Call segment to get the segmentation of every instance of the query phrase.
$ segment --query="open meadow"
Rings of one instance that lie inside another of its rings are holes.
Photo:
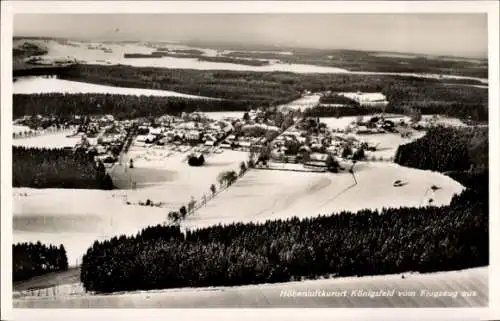
[[[75,131],[71,129],[53,133],[44,133],[42,132],[35,136],[29,137],[17,138],[12,141],[13,146],[19,146],[37,148],[60,148],[69,147],[73,148],[82,138],[79,136],[71,136]],[[90,137],[89,142],[95,144],[96,140]]]
[[[201,98],[208,99],[204,97],[179,93],[171,91],[150,89],[132,88],[121,87],[101,85],[88,83],[54,78],[34,77],[21,77],[13,83],[13,94],[30,94],[53,93],[78,94],[89,93],[98,93],[122,95],[143,95],[148,96],[171,97],[196,98]]]
[[[296,216],[300,218],[349,211],[355,212],[364,209],[381,209],[385,207],[417,207],[431,205],[439,206],[448,204],[454,194],[459,194],[464,188],[450,178],[439,173],[408,168],[389,163],[377,163],[359,162],[355,167],[356,184],[352,175],[346,172],[337,174],[329,173],[312,173],[257,169],[249,172],[229,189],[200,209],[182,224],[187,228],[197,228],[222,223],[264,221],[271,219],[282,219]],[[398,180],[404,181],[404,186],[394,187],[393,183]],[[433,184],[443,188],[434,192],[430,189]]]
[[[206,156],[206,164],[201,167],[190,167],[186,160],[188,152],[184,153],[138,147],[132,147],[126,158],[134,158],[134,169],[127,168],[125,160],[121,163],[125,166],[115,165],[111,170],[115,184],[124,189],[107,191],[103,190],[14,188],[14,242],[38,242],[57,245],[64,244],[68,253],[69,265],[75,265],[88,248],[96,239],[101,240],[122,234],[136,234],[141,228],[151,225],[160,224],[167,221],[167,215],[170,210],[177,210],[188,203],[192,196],[197,202],[205,194],[210,193],[210,184],[217,184],[217,177],[220,172],[227,170],[238,170],[240,162],[249,158],[245,152],[230,151]],[[145,203],[148,199],[156,204],[161,203],[161,207],[139,205],[139,202]],[[131,189],[133,181],[137,189]],[[41,139],[46,136],[41,136],[33,139]]]

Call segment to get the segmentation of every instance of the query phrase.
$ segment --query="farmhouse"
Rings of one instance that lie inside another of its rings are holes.
[[[191,130],[185,133],[185,138],[188,140],[198,140],[200,137],[200,131],[196,130]]]
[[[145,143],[147,139],[147,135],[138,135],[136,138],[136,142],[141,143]]]
[[[149,129],[149,133],[152,135],[157,136],[161,135],[162,131],[162,128],[158,127],[156,128],[150,127]]]
[[[304,168],[311,169],[323,172],[326,171],[327,167],[325,162],[315,161],[307,161],[309,162],[304,162],[303,165]]]
[[[231,144],[229,142],[225,141],[223,141],[219,146],[222,148],[227,149],[231,149]]]
[[[309,155],[309,157],[311,161],[321,162],[325,163],[328,157],[328,154],[324,153],[313,153]]]

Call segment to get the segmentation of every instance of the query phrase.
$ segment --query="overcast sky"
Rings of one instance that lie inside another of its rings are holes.
[[[487,57],[487,14],[299,14],[156,14],[83,14],[79,15],[71,14],[50,15],[46,14],[19,14],[14,16],[14,36],[44,36],[91,39],[96,40],[168,40],[179,41],[196,39],[245,43],[275,44],[319,48],[373,50],[462,56],[467,57]]]

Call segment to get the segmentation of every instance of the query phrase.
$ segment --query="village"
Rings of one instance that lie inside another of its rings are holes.
[[[65,138],[78,138],[73,145],[63,147],[67,149],[84,149],[88,152],[94,153],[96,161],[102,162],[108,168],[123,161],[121,155],[132,146],[149,150],[164,150],[171,154],[176,152],[187,153],[198,158],[202,155],[219,154],[227,150],[251,152],[257,155],[256,167],[267,169],[283,169],[309,171],[338,171],[331,165],[339,160],[347,160],[392,161],[394,151],[401,142],[415,135],[422,135],[423,131],[436,124],[436,117],[430,117],[414,120],[407,116],[380,113],[368,116],[344,117],[337,119],[304,116],[307,110],[319,106],[331,106],[319,102],[318,97],[333,94],[330,92],[315,94],[306,91],[303,97],[297,101],[277,108],[271,111],[258,108],[242,113],[241,117],[231,116],[212,119],[209,114],[200,112],[183,113],[177,116],[167,115],[155,118],[146,118],[118,120],[111,115],[95,116],[86,116],[74,115],[72,120],[61,121],[55,117],[32,116],[15,121],[16,125],[29,125],[36,128],[14,133],[14,139],[54,133],[64,130]],[[364,106],[383,105],[387,103],[384,96],[379,93],[338,93]],[[133,168],[134,158],[129,158],[128,165]],[[391,146],[379,146],[388,140]],[[40,124],[54,124],[43,129]],[[381,153],[388,149],[389,153]]]
[[[384,195],[365,198],[363,202],[350,202],[357,194],[356,189],[370,188],[371,175],[384,175],[382,190],[390,189],[397,193],[402,204],[440,204],[447,201],[446,194],[426,191],[431,186],[441,186],[446,183],[431,173],[421,174],[403,167],[393,166],[398,147],[423,136],[430,127],[446,124],[450,117],[435,115],[423,115],[417,118],[406,115],[385,113],[378,105],[378,112],[342,117],[311,117],[311,112],[327,103],[320,98],[338,93],[314,93],[305,91],[297,100],[273,107],[257,108],[236,112],[203,112],[197,111],[166,114],[158,117],[119,118],[110,114],[92,115],[67,114],[58,116],[25,116],[15,121],[13,145],[25,148],[56,149],[90,154],[97,168],[103,168],[112,182],[112,192],[75,190],[82,202],[97,201],[112,204],[118,216],[98,230],[81,237],[102,239],[121,231],[133,231],[140,227],[162,222],[196,228],[236,220],[231,215],[236,197],[245,197],[247,202],[259,202],[256,208],[241,212],[237,219],[242,220],[275,217],[287,217],[304,206],[304,213],[330,211],[339,207],[356,210],[369,206],[374,202],[383,204]],[[78,264],[88,240],[73,238],[66,243],[71,264]],[[35,201],[33,191],[29,194],[19,193],[22,202]],[[282,184],[288,185],[283,195],[273,192]],[[405,191],[409,188],[419,188],[410,198]],[[370,93],[365,95],[380,100],[381,94]],[[66,207],[51,208],[46,211],[59,211]],[[294,201],[283,202],[295,194]],[[147,213],[134,218],[137,211]],[[416,177],[421,183],[410,184]],[[337,198],[349,200],[340,204]],[[117,217],[122,214],[127,216],[127,220]],[[362,99],[364,105],[370,99]],[[97,206],[93,211],[101,211]]]
[[[290,5],[281,13],[210,9],[210,14],[146,12],[137,15],[120,13],[75,15],[37,14],[11,8],[13,33],[7,30],[8,69],[12,59],[12,73],[3,92],[11,96],[2,112],[10,162],[1,168],[7,193],[3,225],[7,225],[7,239],[8,290],[14,310],[36,308],[289,308],[486,307],[491,300],[489,288],[491,212],[491,186],[499,186],[489,173],[490,160],[498,158],[491,146],[491,81],[490,15],[398,14],[371,15],[320,10],[321,14],[287,14]],[[325,293],[347,292],[364,287],[411,289],[394,298],[353,295],[349,298],[290,295],[319,287]],[[438,286],[433,293],[454,293],[465,286],[475,295],[451,296],[405,295]]]

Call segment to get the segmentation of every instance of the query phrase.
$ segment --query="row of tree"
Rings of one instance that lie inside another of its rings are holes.
[[[220,225],[188,232],[183,236],[178,228],[170,226],[158,226],[146,229],[134,237],[123,236],[102,242],[95,242],[83,257],[81,280],[86,290],[101,292],[182,287],[219,286],[281,282],[334,274],[338,276],[356,276],[397,273],[411,271],[426,272],[461,269],[488,264],[488,206],[471,190],[467,190],[459,196],[455,196],[449,206],[438,207],[385,209],[379,212],[370,210],[304,219],[275,220],[260,224],[252,223],[237,223],[224,226]]]
[[[26,115],[34,115],[38,114],[49,115],[57,114],[60,118],[70,118],[74,115],[92,115],[111,114],[120,119],[128,119],[140,117],[158,117],[167,114],[179,114],[183,112],[204,111],[202,112],[219,111],[241,111],[249,109],[252,105],[247,101],[218,100],[208,99],[194,99],[179,97],[138,96],[130,95],[100,94],[95,93],[77,94],[45,93],[43,94],[15,94],[13,97],[13,114],[14,118],[22,117]]]
[[[62,244],[58,247],[51,245],[45,245],[38,242],[36,243],[21,243],[13,244],[12,246],[13,262],[12,260],[13,267],[12,271],[13,277],[13,281],[20,281],[51,272],[68,270],[68,262],[66,252],[64,247]]]
[[[329,106],[319,105],[319,106],[311,108],[304,110],[304,115],[307,117],[333,117],[337,118],[364,115],[370,115],[382,112],[384,108],[378,107],[362,107],[358,105],[338,106],[340,107],[332,106],[334,107]]]
[[[386,208],[381,211],[363,210],[358,212],[302,219],[295,218],[257,223],[236,223],[224,226],[220,225],[187,232],[184,236],[172,226],[158,226],[146,229],[135,237],[122,237],[103,242],[95,242],[84,257],[81,279],[87,290],[102,292],[138,289],[149,289],[191,286],[214,286],[280,282],[305,278],[315,278],[325,275],[354,276],[397,273],[411,271],[425,272],[451,270],[487,265],[489,261],[488,224],[489,207],[487,181],[487,147],[487,136],[484,128],[452,129],[437,128],[416,143],[421,154],[429,154],[428,158],[437,158],[441,161],[431,160],[429,165],[416,162],[414,167],[427,166],[434,170],[458,169],[447,174],[457,179],[468,188],[459,195],[454,196],[449,206],[417,208]],[[480,154],[476,158],[468,157],[476,166],[476,172],[465,171],[462,163],[450,157],[447,149],[440,151],[444,146],[436,141],[445,138],[448,144],[465,144],[465,148]],[[461,134],[470,138],[467,142],[450,140]],[[401,147],[404,152],[409,147]]]
[[[392,72],[449,74],[488,78],[488,65],[487,60],[483,60],[471,61],[465,60],[430,57],[401,56],[399,57],[378,55],[368,52],[349,50],[307,49],[294,49],[290,48],[294,55],[285,55],[271,51],[263,52],[233,51],[225,54],[225,56],[246,58],[265,59],[276,59],[286,63],[309,64],[347,69],[353,71]],[[240,51],[245,48],[239,48]]]
[[[95,189],[113,189],[113,183],[110,177],[106,172],[104,165],[100,162],[94,162],[94,154],[79,150],[33,148],[17,147],[13,146],[13,187],[54,188],[72,188]]]
[[[323,104],[335,104],[351,106],[359,106],[359,103],[354,100],[344,96],[337,94],[329,94],[331,95],[326,95],[321,97],[319,102]]]
[[[235,183],[237,179],[245,174],[248,169],[254,167],[255,165],[253,160],[253,156],[250,156],[248,162],[242,161],[240,165],[239,173],[233,170],[224,171],[220,173],[217,178],[217,182],[219,186],[219,190],[214,183],[210,185],[210,194],[204,194],[198,202],[192,197],[190,201],[187,203],[187,207],[183,205],[179,209],[178,211],[169,211],[167,218],[171,223],[176,224],[183,220],[188,216],[194,214],[195,210],[199,207],[206,205],[208,201],[216,196],[217,192],[219,192]],[[197,156],[193,158],[198,159]],[[193,166],[199,166],[197,165],[190,165]],[[201,154],[200,157],[204,157]]]
[[[265,60],[249,59],[243,59],[234,57],[220,56],[201,56],[197,57],[199,61],[204,61],[220,63],[229,63],[245,65],[252,66],[264,66],[269,65],[269,61]]]

